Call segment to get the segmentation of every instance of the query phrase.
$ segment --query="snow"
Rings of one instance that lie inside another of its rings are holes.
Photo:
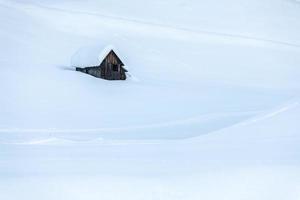
[[[298,131],[300,127],[298,122],[300,107],[294,102],[288,107],[278,108],[281,112],[271,117],[263,118],[254,123],[238,124],[236,126],[193,139],[170,141],[143,141],[113,140],[75,141],[53,138],[46,141],[34,142],[26,144],[2,145],[2,156],[0,188],[1,192],[0,197],[6,199],[18,199],[22,197],[33,199],[100,199],[187,199],[197,199],[201,198],[214,199],[290,199],[299,199],[299,143],[300,139]],[[20,188],[17,194],[15,188]],[[270,116],[267,112],[264,116]]]
[[[71,58],[71,66],[76,67],[82,67],[95,66],[99,66],[101,63],[110,52],[110,51],[114,51],[122,61],[122,58],[120,52],[112,45],[106,45],[108,46],[102,48],[98,46],[88,46],[82,47],[78,50],[75,53]]]
[[[98,47],[81,47],[71,58],[71,66],[78,67],[97,66],[99,66],[103,60],[100,55],[101,53],[101,49]]]
[[[204,0],[145,1],[129,0],[77,1],[63,0],[0,0],[0,92],[0,199],[59,199],[131,199],[212,199],[249,199],[300,200],[300,157],[299,153],[300,83],[300,43],[299,2],[290,0],[254,0],[250,1],[230,0],[221,2]],[[134,77],[122,82],[113,82],[95,78],[72,70],[71,66],[89,63],[98,65],[108,49],[114,49],[126,65],[130,66],[130,74]],[[116,47],[105,47],[111,43]]]

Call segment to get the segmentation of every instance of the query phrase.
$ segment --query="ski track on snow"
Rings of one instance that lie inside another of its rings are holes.
[[[109,140],[105,140],[101,138],[89,139],[76,140],[68,138],[62,137],[54,137],[50,135],[48,138],[43,139],[39,139],[27,141],[19,142],[11,141],[13,142],[0,142],[0,144],[7,145],[67,145],[65,144],[72,145],[81,145],[79,144],[86,145],[84,144],[93,145],[100,145],[98,144],[109,146],[122,146],[135,144],[140,145],[155,145],[164,143],[167,141],[157,140]],[[175,142],[176,140],[172,141]]]
[[[111,128],[104,128],[82,129],[57,129],[53,128],[41,129],[20,129],[18,128],[0,129],[0,133],[55,133],[81,133],[85,132],[85,133],[89,132],[90,133],[95,132],[93,133],[106,132],[116,132],[132,130],[141,129],[148,129],[155,128],[170,127],[191,124],[199,123],[207,121],[218,118],[219,117],[241,116],[248,115],[254,115],[263,111],[254,111],[252,112],[245,112],[223,113],[218,113],[203,115],[196,117],[189,118],[185,119],[172,121],[153,124],[149,124],[132,126],[125,127]]]
[[[81,129],[73,130],[61,129],[57,130],[53,129],[2,129],[0,132],[4,133],[24,133],[28,132],[33,133],[49,133],[48,137],[41,139],[29,140],[17,142],[15,141],[8,142],[6,141],[0,142],[0,144],[4,144],[27,145],[40,145],[47,144],[51,145],[64,144],[93,144],[116,145],[121,145],[138,144],[153,145],[162,143],[162,141],[156,140],[152,140],[146,141],[127,139],[128,140],[121,139],[123,140],[114,140],[116,139],[111,140],[109,139],[107,140],[100,137],[90,139],[86,139],[82,138],[78,140],[79,139],[71,139],[64,136],[60,137],[61,136],[54,136],[51,134],[57,133],[61,133],[68,132],[66,133],[79,132],[83,133],[88,131],[97,132],[104,129]],[[254,117],[251,119],[222,128],[211,132],[214,132],[227,129],[227,128],[239,126],[243,126],[259,122],[268,119],[275,117],[296,107],[299,106],[299,102],[297,100],[296,102],[292,102],[282,106],[272,111],[266,113],[259,116]],[[138,127],[142,129],[142,126]],[[120,128],[118,131],[122,131]],[[186,119],[182,121],[187,121]]]
[[[265,114],[260,117],[257,117],[253,119],[247,120],[243,122],[239,123],[242,125],[246,125],[251,124],[268,119],[276,116],[280,114],[296,107],[299,105],[299,102],[294,102],[292,103],[291,103],[287,105],[275,110],[275,111]]]

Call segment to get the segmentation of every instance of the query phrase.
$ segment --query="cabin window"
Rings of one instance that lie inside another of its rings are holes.
[[[113,71],[118,72],[118,65],[113,65],[112,68]]]

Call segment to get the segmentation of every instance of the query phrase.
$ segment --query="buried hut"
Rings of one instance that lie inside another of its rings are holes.
[[[126,73],[127,71],[124,64],[117,54],[115,49],[111,46],[109,46],[98,52],[97,48],[90,48],[80,49],[72,58],[72,65],[76,67],[76,71],[79,71],[91,75],[95,77],[104,79],[109,80],[126,80]]]

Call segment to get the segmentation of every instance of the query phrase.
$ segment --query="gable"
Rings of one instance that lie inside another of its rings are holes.
[[[119,64],[123,66],[124,66],[123,62],[121,60],[113,50],[111,50],[107,55],[102,62],[106,62],[108,63],[117,64],[115,65]]]

